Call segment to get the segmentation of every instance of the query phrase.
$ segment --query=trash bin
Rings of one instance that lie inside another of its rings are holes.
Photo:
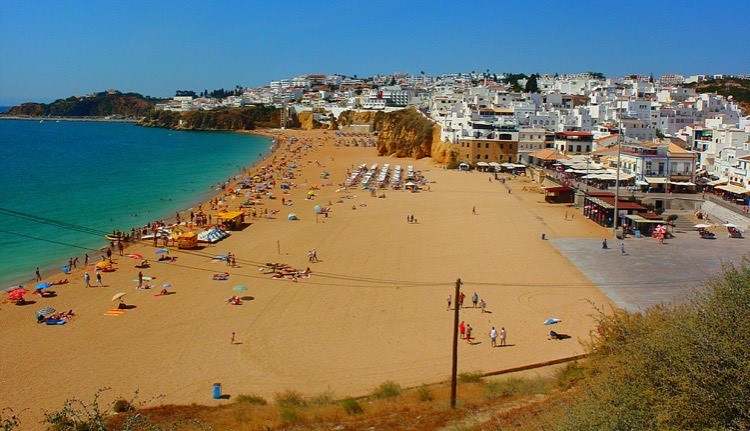
[[[634,233],[636,238],[641,238],[641,231],[636,229]]]
[[[541,234],[541,239],[544,240],[546,239],[546,234],[544,233]]]
[[[213,398],[216,399],[220,399],[222,395],[221,392],[221,383],[214,383],[213,388]]]

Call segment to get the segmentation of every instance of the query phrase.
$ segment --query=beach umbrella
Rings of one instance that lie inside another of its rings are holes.
[[[119,292],[112,297],[112,301],[115,301],[120,300],[127,294],[123,292]]]
[[[141,254],[133,253],[135,254],[131,254],[127,255],[127,257],[135,259],[143,259],[143,256]]]
[[[315,191],[311,190],[306,193],[310,196],[311,196],[315,195]]]
[[[725,227],[729,227],[736,228],[738,227],[734,224],[727,222],[726,223],[722,225]]]
[[[171,288],[171,284],[165,284],[161,287],[164,289],[166,289]]]
[[[695,228],[707,228],[711,227],[711,225],[703,223],[699,224],[694,225]]]
[[[27,290],[23,288],[19,288],[14,290],[9,293],[9,299],[12,300],[19,300],[23,298],[23,297],[27,292]]]
[[[154,252],[157,254],[161,254],[168,253],[169,251],[169,249],[165,248],[160,248],[162,249],[158,249]]]
[[[543,322],[544,325],[548,325],[555,324],[561,322],[561,319],[557,318],[549,318]]]
[[[51,284],[47,283],[40,283],[35,286],[35,290],[40,290],[45,289],[51,287]]]
[[[322,208],[320,205],[316,205],[314,208],[314,211],[319,212],[323,209]]]
[[[249,290],[244,286],[240,285],[233,287],[233,291],[244,291]]]
[[[56,310],[54,308],[48,307],[44,307],[46,308],[39,309],[36,314],[38,315],[36,316],[42,316],[51,314],[55,313]]]
[[[10,293],[10,292],[18,289],[23,288],[23,285],[15,285],[17,286],[12,286],[4,289],[0,291],[0,293]]]

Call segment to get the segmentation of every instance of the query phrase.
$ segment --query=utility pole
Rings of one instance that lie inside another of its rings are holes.
[[[616,239],[617,237],[618,211],[619,195],[620,169],[621,149],[621,145],[623,137],[622,120],[622,112],[620,112],[619,121],[619,130],[617,144],[617,160],[616,173],[615,196],[614,203],[613,226],[613,232]]]
[[[459,309],[459,303],[460,287],[462,283],[460,278],[456,280],[455,288],[454,305],[453,343],[452,348],[452,366],[451,385],[450,408],[455,408],[456,404],[457,369],[458,351],[457,353],[458,345],[458,339]]]

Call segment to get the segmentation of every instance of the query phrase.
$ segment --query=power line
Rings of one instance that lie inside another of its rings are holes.
[[[89,234],[97,236],[101,236],[109,232],[107,232],[87,227],[52,219],[18,211],[8,209],[4,208],[0,208],[0,213],[5,215],[38,223]]]
[[[79,248],[84,250],[93,251],[100,251],[97,249],[89,248],[57,241],[36,237],[33,236],[0,229],[0,232],[21,237],[43,241],[53,243],[70,247]]]

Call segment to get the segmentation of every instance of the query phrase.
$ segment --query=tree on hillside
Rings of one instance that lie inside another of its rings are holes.
[[[525,87],[525,91],[531,93],[537,93],[538,91],[537,74],[533,74],[527,79]]]

